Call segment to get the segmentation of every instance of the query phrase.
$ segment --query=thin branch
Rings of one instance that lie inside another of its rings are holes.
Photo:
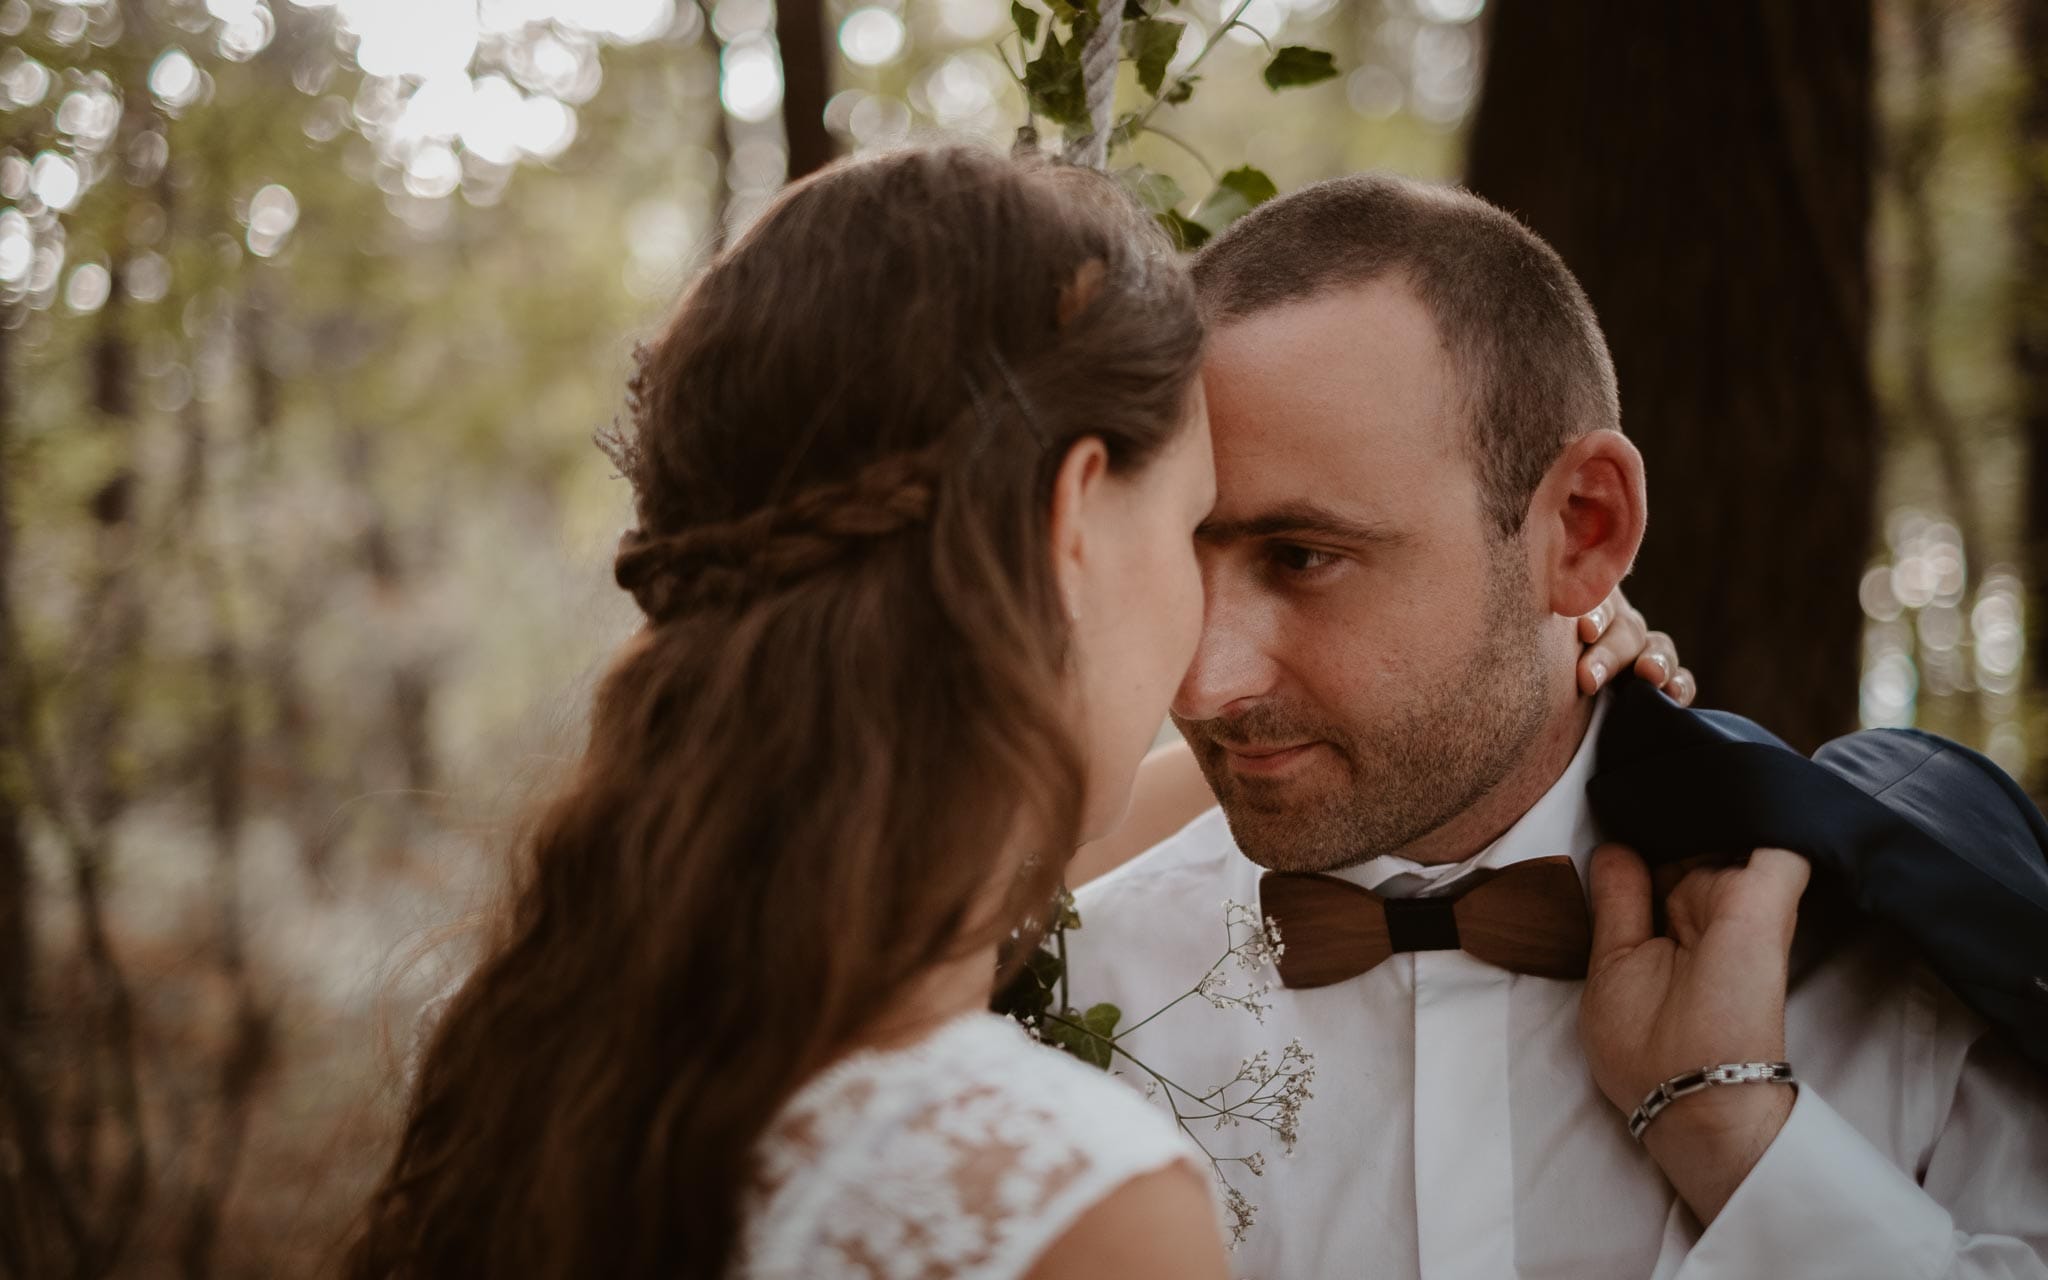
[[[1225,32],[1238,22],[1244,12],[1249,8],[1251,0],[1241,0],[1219,28],[1208,36],[1203,47],[1184,69],[1174,79],[1173,84],[1178,87],[1186,83],[1221,41]],[[1151,118],[1165,102],[1167,94],[1154,95],[1152,102],[1134,120],[1131,127],[1133,136],[1148,125]]]
[[[1155,125],[1149,125],[1144,128],[1143,132],[1160,138],[1175,145],[1192,157],[1202,168],[1205,174],[1212,183],[1216,181],[1217,175],[1212,165],[1194,146],[1177,135]]]

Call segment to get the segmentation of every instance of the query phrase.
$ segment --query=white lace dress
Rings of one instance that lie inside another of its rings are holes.
[[[1088,1209],[1132,1178],[1181,1161],[1200,1169],[1198,1150],[1127,1083],[1035,1043],[1004,1017],[978,1013],[951,1021],[915,1046],[852,1056],[804,1086],[771,1125],[763,1141],[761,1182],[749,1199],[738,1277],[754,1280],[1015,1280]]]

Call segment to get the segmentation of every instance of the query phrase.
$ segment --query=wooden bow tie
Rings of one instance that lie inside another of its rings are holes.
[[[1554,978],[1584,979],[1591,945],[1590,914],[1572,859],[1555,855],[1471,874],[1449,895],[1426,898],[1386,898],[1341,879],[1323,874],[1268,872],[1260,879],[1261,912],[1276,923],[1283,946],[1277,967],[1287,988],[1312,988],[1342,982],[1366,972],[1399,951],[1459,950],[1511,972]]]

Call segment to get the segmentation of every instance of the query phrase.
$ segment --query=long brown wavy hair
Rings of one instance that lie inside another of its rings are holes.
[[[1189,282],[1164,239],[1110,180],[1083,170],[946,147],[842,164],[794,186],[698,278],[634,379],[631,424],[612,449],[635,492],[639,528],[623,538],[615,572],[648,617],[600,682],[585,756],[535,826],[522,882],[483,963],[451,1001],[423,1051],[403,1135],[346,1264],[357,1280],[724,1276],[734,1263],[757,1141],[784,1101],[938,963],[987,946],[1049,900],[1078,836],[1085,763],[1070,730],[1066,622],[1052,570],[1048,519],[1054,475],[1073,443],[1095,436],[1123,472],[1147,465],[1185,423],[1203,337]]]

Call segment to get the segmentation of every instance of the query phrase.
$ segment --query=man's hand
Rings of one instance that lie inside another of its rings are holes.
[[[1581,1037],[1597,1086],[1626,1115],[1657,1085],[1677,1075],[1718,1063],[1783,1060],[1788,957],[1800,898],[1811,870],[1802,857],[1781,849],[1758,849],[1745,866],[1695,870],[1667,898],[1668,936],[1652,935],[1652,879],[1640,856],[1611,844],[1596,851],[1592,866],[1593,945],[1579,1019]],[[1645,1146],[1703,1224],[1714,1219],[1791,1114],[1793,1088],[1781,1084],[1714,1087],[1674,1102],[1644,1133]]]

